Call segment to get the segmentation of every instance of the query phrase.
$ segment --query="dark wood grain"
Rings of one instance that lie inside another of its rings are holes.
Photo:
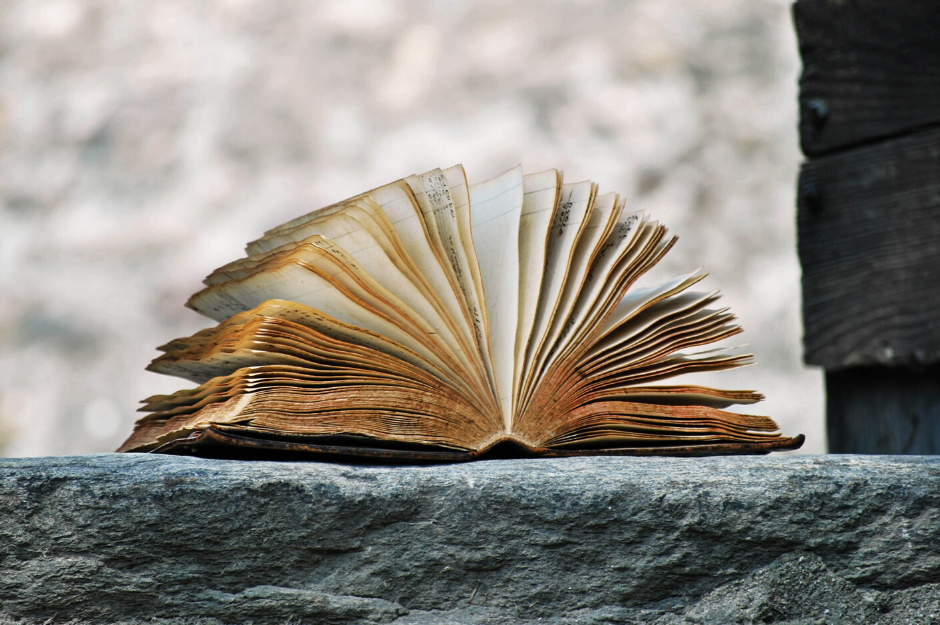
[[[934,124],[940,124],[940,4],[935,0],[905,0],[899,3],[880,0],[799,0],[792,8],[803,64],[800,99],[800,122],[801,144],[805,155],[818,155]]]
[[[940,365],[935,365],[918,372],[904,368],[862,367],[827,373],[827,427],[829,451],[833,453],[896,454],[940,454]]]
[[[804,163],[799,180],[798,243],[803,272],[803,297],[805,362],[832,370],[863,365],[920,365],[940,361],[940,130],[929,130]]]

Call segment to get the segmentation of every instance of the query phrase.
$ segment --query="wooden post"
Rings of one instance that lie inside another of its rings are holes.
[[[804,66],[800,84],[800,134],[805,160],[798,184],[798,237],[803,276],[804,360],[826,368],[828,450],[838,453],[940,453],[940,364],[940,304],[940,5],[934,0],[907,0],[895,3],[878,0],[798,0],[792,8]]]

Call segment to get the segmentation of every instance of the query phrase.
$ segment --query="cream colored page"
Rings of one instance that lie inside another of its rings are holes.
[[[156,361],[147,366],[147,371],[178,377],[202,384],[214,378],[227,375],[239,368],[263,365],[282,365],[300,367],[309,367],[310,363],[306,359],[296,355],[236,347],[199,360],[176,360]]]
[[[321,215],[314,219],[284,232],[264,238],[250,244],[250,251],[253,256],[259,256],[275,250],[295,241],[295,243],[314,235],[321,235],[335,240],[364,228],[363,224],[359,223],[354,214],[357,204],[349,204],[335,211]]]
[[[446,311],[456,321],[470,343],[475,344],[472,330],[466,310],[447,275],[443,262],[434,249],[429,237],[426,225],[419,208],[409,188],[403,181],[399,181],[394,189],[389,184],[368,194],[382,209],[388,217],[406,250],[421,273],[444,305]]]
[[[469,192],[463,165],[457,165],[443,170],[449,187],[457,218],[457,227],[464,253],[468,263],[473,284],[477,294],[477,302],[485,302],[482,282],[477,255],[473,242],[471,225]],[[486,316],[484,315],[483,320],[486,326]],[[484,333],[488,337],[488,327]]]
[[[556,355],[562,355],[573,345],[582,339],[595,320],[593,316],[604,309],[605,298],[612,295],[614,285],[630,267],[630,263],[620,263],[630,256],[631,246],[646,240],[639,235],[645,227],[646,219],[642,212],[619,214],[617,223],[601,246],[588,272],[582,287],[567,319],[565,328],[554,348]]]
[[[685,317],[666,324],[645,335],[630,337],[629,341],[619,344],[589,364],[591,370],[609,370],[611,366],[619,364],[626,368],[634,367],[645,361],[648,364],[678,350],[716,342],[739,333],[742,328],[733,322],[736,317],[726,309],[703,309]]]
[[[519,312],[514,351],[513,399],[516,404],[524,365],[526,348],[529,342],[538,306],[540,289],[544,272],[548,238],[556,205],[560,182],[560,173],[553,169],[540,173],[525,175],[523,179],[524,192],[519,234]]]
[[[596,358],[606,351],[619,345],[634,341],[638,335],[654,324],[659,322],[666,317],[677,316],[688,311],[693,311],[713,301],[717,295],[717,291],[703,292],[681,293],[668,298],[650,307],[642,313],[624,322],[591,347],[590,351],[583,358],[584,362]]]
[[[421,175],[408,177],[404,180],[411,188],[426,223],[430,239],[436,248],[439,255],[445,263],[445,268],[452,282],[457,288],[472,326],[475,340],[483,357],[483,363],[492,379],[492,370],[483,311],[483,307],[474,284],[469,262],[461,241],[458,225],[455,204],[451,195],[447,179],[442,170],[436,169]]]
[[[311,272],[321,276],[329,283],[338,283],[337,287],[346,293],[350,300],[363,303],[394,323],[448,364],[450,372],[460,378],[460,384],[468,390],[475,389],[474,396],[485,393],[488,386],[485,380],[470,369],[463,353],[451,350],[443,340],[426,321],[385,286],[377,282],[344,250],[328,239],[317,235],[308,238],[301,246],[286,255],[258,268],[252,277],[275,273],[280,266],[298,263]],[[196,295],[192,300],[193,307],[199,308],[199,303],[207,298],[230,292],[240,286],[239,281],[211,287]],[[294,285],[285,284],[280,287],[291,293]],[[308,292],[307,297],[316,297],[318,292]]]
[[[593,302],[577,312],[582,320],[573,330],[566,341],[569,348],[595,331],[602,322],[605,311],[612,311],[623,296],[622,290],[624,277],[635,274],[641,258],[657,255],[657,251],[669,245],[665,241],[654,242],[660,238],[662,227],[656,222],[642,221],[638,227],[631,243],[621,253],[604,282],[597,284],[600,290]],[[619,297],[618,301],[612,300]]]
[[[251,254],[257,253],[263,243],[268,240],[291,230],[311,221],[334,213],[340,210],[347,205],[366,195],[366,194],[347,199],[326,207],[321,208],[289,221],[282,224],[265,232],[261,238],[251,242],[246,245],[246,253]],[[396,184],[392,182],[389,186]]]
[[[388,317],[413,328],[420,338],[429,338],[443,348],[441,341],[430,324],[413,310],[385,285],[379,283],[360,266],[352,256],[334,242],[324,237],[318,235],[309,238],[293,252],[283,259],[298,261],[314,270],[322,273],[337,281],[351,293],[367,302]]]
[[[312,307],[285,300],[269,300],[252,310],[256,315],[282,319],[297,323],[334,339],[373,349],[394,356],[419,367],[439,378],[443,378],[442,372],[410,350],[377,333],[368,331],[361,327],[343,323]]]
[[[427,281],[432,290],[439,299],[445,311],[452,319],[469,344],[475,344],[472,330],[464,307],[459,300],[437,254],[431,245],[424,222],[419,209],[408,186],[402,181],[395,182],[375,189],[360,197],[368,196],[379,205],[395,229],[400,240],[415,266]],[[290,222],[269,232],[264,238],[270,238],[329,213],[339,211],[338,205],[334,205]],[[258,242],[249,245],[249,251],[256,248]]]
[[[704,278],[707,274],[700,268],[688,274],[677,276],[660,286],[632,290],[626,294],[603,325],[598,334],[599,340],[641,311],[649,306],[685,289]]]
[[[483,386],[491,386],[489,379],[490,374],[484,363],[478,344],[474,343],[469,331],[463,333],[462,328],[469,329],[465,324],[468,320],[464,317],[456,319],[448,311],[442,299],[412,260],[392,223],[379,205],[369,198],[365,198],[362,208],[381,231],[387,235],[388,242],[393,249],[389,256],[399,267],[402,272],[411,280],[425,297],[434,307],[438,314],[448,325],[451,334],[459,341],[463,351],[474,364],[475,374],[487,379]],[[371,223],[367,220],[359,219],[365,224]],[[481,392],[485,392],[481,387]]]
[[[580,325],[572,330],[567,341],[568,346],[565,351],[558,351],[555,358],[566,359],[572,350],[576,350],[579,343],[590,337],[592,343],[598,339],[597,333],[604,320],[609,317],[617,303],[622,299],[624,288],[624,278],[629,275],[633,275],[637,259],[641,254],[646,255],[655,247],[654,241],[659,227],[655,224],[645,224],[635,242],[616,264],[607,281],[602,287],[600,294]],[[533,372],[527,372],[528,377],[524,388],[522,407],[523,411],[540,383],[540,373],[533,365]]]
[[[707,406],[712,408],[723,409],[735,405],[743,405],[754,404],[762,400],[761,395],[747,391],[730,391],[708,387],[692,385],[686,385],[680,386],[670,385],[668,386],[625,387],[611,389],[593,394],[592,400],[596,397],[604,400],[621,401],[626,401],[634,403],[665,404],[673,406],[688,405]]]
[[[547,334],[552,317],[556,309],[570,264],[575,245],[581,232],[595,193],[594,184],[589,181],[562,185],[549,236],[544,270],[535,320],[526,352],[523,368],[523,380],[521,389],[525,394],[532,386],[532,366]]]
[[[518,166],[491,180],[472,185],[469,190],[472,211],[471,222],[474,243],[476,247],[484,287],[486,312],[490,330],[490,345],[498,399],[507,431],[511,425],[515,334],[518,316],[519,290],[519,228],[523,199],[522,168]]]
[[[280,266],[298,263],[308,270],[338,283],[350,299],[364,302],[407,331],[417,340],[451,362],[456,360],[455,355],[429,324],[395,295],[365,272],[347,252],[328,239],[318,235],[309,238],[295,250],[258,268],[252,278],[268,274],[276,275]],[[229,293],[243,285],[245,281],[234,281],[209,288],[193,297],[191,302],[197,309],[199,302],[215,293]],[[288,293],[294,291],[294,285],[284,284],[279,287]]]
[[[474,371],[465,349],[451,329],[432,304],[391,259],[385,249],[394,252],[388,241],[379,242],[374,235],[348,213],[340,212],[315,220],[300,227],[305,233],[315,230],[320,233],[309,237],[303,241],[314,241],[323,236],[330,240],[352,257],[368,275],[398,298],[417,315],[418,320],[426,321],[431,331],[438,334],[450,351],[469,372]],[[238,271],[226,272],[230,278],[240,278],[251,272],[250,266]],[[286,251],[301,243],[286,243],[279,248],[275,248],[274,252],[280,249]],[[486,382],[478,380],[478,384],[485,386]],[[356,207],[345,209],[353,213]],[[379,236],[384,236],[374,227]]]
[[[614,229],[602,246],[587,275],[584,288],[579,296],[572,313],[573,327],[580,327],[585,320],[610,279],[615,268],[630,248],[637,240],[646,223],[646,218],[641,211],[621,214]]]
[[[448,313],[445,306],[409,255],[397,232],[380,205],[368,197],[362,197],[336,211],[332,211],[291,229],[253,243],[254,249],[265,250],[272,250],[276,245],[287,246],[288,242],[303,240],[315,234],[319,234],[335,240],[339,239],[339,233],[333,230],[333,222],[342,216],[353,217],[360,227],[369,233],[387,254],[389,259],[415,286],[426,300],[434,307],[438,314],[447,324],[452,334],[460,339],[466,353],[475,354],[477,349],[461,331],[460,326]],[[232,265],[248,260],[243,258]]]
[[[678,363],[682,364],[691,363],[711,363],[725,361],[732,361],[739,362],[738,366],[744,366],[748,364],[753,364],[753,356],[749,354],[733,354],[729,353],[740,349],[745,346],[735,346],[724,348],[718,348],[689,353],[674,353],[634,368],[620,363],[616,363],[593,372],[599,379],[609,375],[626,378],[633,376],[637,379],[647,376],[641,372],[648,369],[653,371],[667,369]]]
[[[637,368],[649,365],[680,351],[704,345],[715,343],[739,334],[742,330],[739,326],[733,323],[734,317],[732,313],[707,310],[694,315],[690,322],[696,323],[694,327],[690,325],[683,329],[687,332],[680,336],[657,337],[657,340],[645,342],[637,346],[623,346],[607,355],[598,365],[602,367],[597,371],[615,370],[619,368]]]
[[[344,250],[331,241],[322,237],[310,237],[296,256],[313,270],[323,273],[339,283],[348,290],[352,298],[359,298],[411,333],[418,340],[452,363],[457,363],[458,368],[467,372],[467,378],[473,384],[480,386],[481,381],[473,377],[467,362],[461,360],[462,355],[448,348],[446,343],[428,322],[407,305],[385,285],[379,283],[371,276]]]
[[[246,278],[203,290],[191,298],[187,305],[197,311],[218,321],[222,321],[237,313],[249,310],[271,299],[280,299],[292,301],[315,308],[342,322],[369,330],[407,347],[451,375],[457,373],[428,348],[394,323],[362,304],[352,300],[328,280],[298,264],[291,263],[269,271],[259,272]]]
[[[325,207],[316,210],[279,225],[265,232],[264,236],[257,241],[249,243],[249,247],[254,244],[260,241],[282,233],[317,218],[335,211],[344,205],[366,197],[382,196],[389,193],[396,195],[395,187],[399,186],[400,181],[396,181],[369,191]],[[253,253],[249,249],[249,253]]]
[[[623,208],[616,193],[611,193],[596,197],[587,224],[577,242],[559,302],[542,353],[536,361],[536,368],[543,368],[550,360],[552,354],[557,353],[556,343],[571,331],[573,321],[569,317],[583,286],[592,263],[598,254],[604,241],[613,229],[619,214],[618,208]]]
[[[334,213],[320,217],[283,234],[257,241],[257,251],[249,256],[230,263],[216,270],[203,282],[208,285],[218,284],[227,280],[242,277],[269,258],[299,245],[307,238],[318,235],[332,240],[354,255],[365,246],[379,245],[390,257],[395,251],[378,227],[368,228],[360,221],[364,216],[362,209],[354,205],[350,205]],[[366,243],[360,238],[364,236],[371,237],[371,243]]]

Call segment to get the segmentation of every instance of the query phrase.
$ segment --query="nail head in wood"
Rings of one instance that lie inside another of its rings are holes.
[[[829,116],[829,108],[825,99],[821,98],[813,98],[807,101],[807,108],[809,109],[810,117],[815,128],[819,129],[824,126]]]
[[[817,215],[821,213],[823,208],[822,195],[819,185],[815,182],[811,181],[805,181],[800,185],[799,198],[800,203],[808,210],[811,215]]]

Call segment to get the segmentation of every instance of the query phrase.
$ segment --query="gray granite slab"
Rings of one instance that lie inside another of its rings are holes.
[[[940,457],[793,456],[705,458],[589,458],[489,461],[447,466],[359,466],[319,463],[243,462],[160,456],[112,454],[0,460],[0,623],[438,623],[940,623]]]

